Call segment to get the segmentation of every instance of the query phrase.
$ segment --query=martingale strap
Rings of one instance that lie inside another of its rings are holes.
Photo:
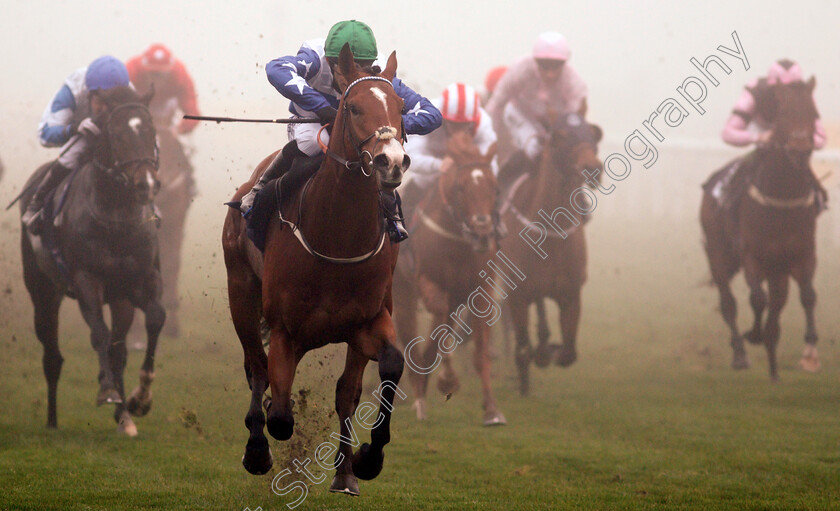
[[[813,190],[809,192],[806,196],[793,199],[781,199],[768,196],[763,194],[755,185],[751,185],[747,193],[754,201],[763,206],[781,209],[792,209],[809,207],[814,204],[815,194]]]
[[[382,249],[388,235],[384,228],[384,221],[380,222],[380,239],[377,246],[372,250],[359,256],[346,258],[331,257],[316,251],[311,246],[306,240],[302,232],[297,225],[284,217],[281,210],[278,207],[278,217],[281,222],[289,227],[304,249],[312,256],[322,261],[337,264],[351,264],[364,262],[376,256]],[[300,196],[298,211],[298,221],[302,220],[302,208],[306,192],[314,176],[312,176],[305,184]]]

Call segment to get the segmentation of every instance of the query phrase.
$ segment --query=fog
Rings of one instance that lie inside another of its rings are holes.
[[[273,58],[295,52],[303,40],[324,36],[334,21],[353,18],[367,22],[374,29],[381,54],[397,50],[400,77],[430,99],[453,81],[464,81],[482,89],[486,71],[529,53],[536,35],[549,29],[565,33],[573,48],[571,61],[589,85],[589,119],[603,127],[605,139],[602,155],[620,149],[623,142],[664,99],[678,96],[676,89],[686,77],[700,74],[688,59],[717,54],[733,69],[729,76],[715,69],[720,85],[708,88],[704,116],[693,110],[679,127],[666,129],[655,168],[633,174],[601,207],[603,216],[696,218],[700,183],[713,169],[741,151],[725,147],[718,135],[744,83],[763,75],[775,59],[786,57],[798,60],[807,76],[817,76],[816,100],[829,131],[829,148],[816,155],[814,164],[820,175],[830,173],[830,192],[837,192],[836,149],[840,136],[839,67],[837,63],[839,3],[830,1],[672,2],[643,1],[624,3],[595,0],[561,2],[524,0],[511,4],[430,0],[419,2],[296,2],[149,1],[132,3],[86,0],[80,2],[15,0],[4,3],[5,30],[0,33],[3,63],[0,156],[7,170],[0,187],[0,199],[6,205],[37,165],[57,155],[58,150],[41,148],[35,133],[41,113],[69,73],[105,53],[127,60],[154,42],[165,42],[192,73],[204,115],[286,117],[288,102],[265,80],[264,65]],[[284,126],[204,123],[183,141],[191,148],[200,193],[188,217],[186,254],[217,252],[224,202],[263,157],[287,141]],[[720,45],[735,49],[732,33],[737,32],[751,69],[716,50]],[[840,230],[836,210],[821,218],[821,230],[834,240]],[[678,150],[703,150],[702,165],[695,156],[688,163]],[[16,236],[17,212],[11,211],[2,215]],[[223,281],[223,266],[213,265],[213,282]]]

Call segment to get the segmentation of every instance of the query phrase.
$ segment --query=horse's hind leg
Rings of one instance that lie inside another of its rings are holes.
[[[78,300],[81,313],[91,330],[91,343],[98,356],[100,369],[99,378],[100,388],[97,395],[97,405],[108,403],[117,404],[123,402],[117,390],[111,366],[109,354],[109,346],[111,338],[111,334],[104,320],[103,313],[103,289],[101,283],[91,275],[85,272],[78,272],[74,284],[78,294]]]
[[[134,306],[128,301],[118,301],[110,304],[111,314],[111,342],[109,346],[109,356],[117,390],[123,400],[125,400],[124,381],[124,373],[127,355],[126,344],[126,336],[134,316]],[[118,424],[118,431],[132,437],[137,435],[137,429],[126,407],[122,404],[118,404],[115,409],[114,416],[115,420]]]
[[[61,371],[63,361],[58,344],[58,324],[60,304],[63,296],[54,286],[47,276],[38,269],[28,240],[23,239],[23,257],[24,279],[34,305],[34,323],[36,334],[43,347],[42,365],[47,384],[48,395],[47,428],[57,428],[57,409],[56,400],[57,386]]]
[[[780,332],[779,318],[787,298],[788,290],[788,276],[785,274],[771,276],[768,283],[769,293],[769,299],[768,314],[763,334],[765,347],[767,351],[771,381],[774,382],[778,381],[777,359],[776,355]]]
[[[738,270],[738,260],[736,255],[727,252],[726,247],[720,245],[716,246],[707,241],[706,249],[709,260],[713,281],[718,289],[721,314],[730,331],[730,343],[733,350],[732,368],[737,370],[749,368],[750,364],[745,348],[743,338],[737,329],[737,304],[730,285],[732,278]]]
[[[801,367],[808,372],[817,372],[820,368],[820,363],[816,347],[818,339],[815,322],[814,311],[817,299],[816,293],[813,284],[813,278],[816,262],[814,258],[803,267],[794,269],[793,278],[797,281],[800,292],[800,301],[805,311],[806,319],[806,330],[805,339],[806,345],[800,363]]]
[[[528,303],[516,299],[510,301],[510,311],[516,340],[515,357],[520,383],[520,393],[524,396],[528,394],[530,389],[529,372],[530,364],[532,357],[531,346],[528,334]]]
[[[139,385],[132,391],[127,404],[128,411],[134,416],[145,416],[151,408],[152,400],[151,385],[155,377],[154,368],[156,349],[160,333],[166,320],[166,313],[161,301],[161,280],[159,272],[155,268],[147,277],[144,283],[143,294],[145,299],[138,301],[137,305],[145,313],[145,325],[147,336],[146,353],[139,374]]]
[[[415,287],[399,270],[394,273],[394,320],[398,336],[404,349],[417,335],[417,315],[418,297]],[[420,371],[411,371],[408,377],[413,389],[415,400],[413,406],[417,420],[425,420],[427,416],[425,396],[429,377]],[[414,354],[412,361],[416,367],[423,368],[431,367],[437,352],[436,343],[428,342],[426,347],[418,346],[412,350]]]

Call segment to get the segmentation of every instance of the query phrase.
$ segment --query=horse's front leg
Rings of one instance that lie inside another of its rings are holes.
[[[288,440],[294,432],[294,419],[292,410],[291,391],[294,380],[296,369],[303,355],[295,350],[293,342],[285,328],[279,325],[272,325],[268,358],[268,373],[271,390],[271,399],[267,419],[267,428],[271,436],[279,440]]]
[[[155,376],[154,367],[156,348],[159,336],[166,319],[166,313],[161,301],[161,292],[162,286],[160,272],[155,268],[146,278],[142,287],[142,292],[135,304],[145,313],[145,326],[147,334],[147,343],[145,356],[139,374],[139,385],[132,391],[127,404],[128,409],[131,414],[138,416],[144,416],[149,412],[152,402],[151,385]]]
[[[490,327],[485,321],[478,320],[473,322],[476,330],[475,337],[474,366],[481,380],[483,395],[483,407],[484,411],[483,426],[503,425],[506,424],[506,419],[502,413],[498,411],[491,384]]]
[[[803,266],[794,269],[792,276],[797,282],[800,292],[800,301],[805,311],[806,319],[806,328],[805,341],[806,345],[799,363],[803,369],[809,372],[817,372],[820,368],[820,363],[816,347],[818,337],[815,324],[814,311],[817,299],[817,295],[813,286],[813,278],[816,265],[815,257],[811,257]]]
[[[561,289],[556,298],[560,309],[559,319],[562,338],[562,343],[556,361],[557,364],[563,367],[567,367],[573,364],[577,359],[576,342],[581,312],[581,285],[575,283],[564,289]]]
[[[330,492],[344,493],[359,496],[360,492],[357,479],[353,469],[353,458],[352,447],[356,444],[358,428],[353,428],[351,421],[359,401],[362,388],[362,379],[369,357],[361,353],[352,345],[348,345],[344,370],[336,385],[335,409],[339,419],[340,427],[340,440],[335,460],[336,472],[330,487]]]
[[[528,302],[512,296],[509,304],[510,315],[516,339],[515,357],[519,378],[520,394],[524,396],[528,395],[530,388],[530,378],[529,374],[530,364],[532,357],[532,350],[528,332]]]
[[[100,385],[96,401],[98,406],[107,403],[122,403],[122,398],[117,390],[111,366],[109,351],[109,345],[111,338],[111,334],[104,320],[103,313],[103,287],[100,281],[87,272],[82,271],[75,274],[73,279],[75,288],[78,292],[78,300],[81,313],[91,330],[91,343],[98,356],[100,369],[98,378]]]
[[[777,347],[780,335],[780,325],[779,318],[786,301],[788,292],[788,276],[784,274],[770,276],[768,284],[769,292],[769,302],[768,313],[763,334],[765,347],[767,351],[771,382],[778,382],[777,357]]]
[[[361,332],[353,342],[357,349],[368,358],[375,358],[378,362],[378,366],[381,383],[374,396],[380,401],[379,415],[373,424],[370,444],[365,444],[353,455],[352,462],[353,472],[359,479],[368,480],[375,478],[381,471],[384,460],[384,446],[390,442],[390,423],[395,395],[399,394],[400,398],[404,399],[406,395],[398,386],[404,367],[404,360],[401,352],[396,346],[396,338],[390,314],[384,307],[368,330]]]
[[[134,306],[126,299],[108,304],[111,311],[111,341],[109,347],[109,354],[112,370],[120,397],[125,401],[124,383],[123,379],[127,356],[126,343],[126,336],[134,318]],[[125,405],[119,404],[115,407],[114,418],[118,425],[118,431],[132,437],[137,435],[137,429]]]
[[[754,313],[754,319],[753,328],[743,336],[752,344],[760,344],[763,340],[761,328],[763,314],[767,304],[767,296],[762,287],[762,282],[764,278],[757,262],[753,257],[747,256],[744,259],[744,271],[745,279],[750,290],[750,303]]]

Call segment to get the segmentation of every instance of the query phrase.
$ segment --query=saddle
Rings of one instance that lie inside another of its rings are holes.
[[[260,251],[264,251],[267,229],[272,216],[283,209],[307,181],[315,175],[319,169],[324,158],[323,154],[312,157],[299,157],[294,160],[289,171],[280,177],[268,183],[256,196],[251,211],[246,217],[247,235]]]

